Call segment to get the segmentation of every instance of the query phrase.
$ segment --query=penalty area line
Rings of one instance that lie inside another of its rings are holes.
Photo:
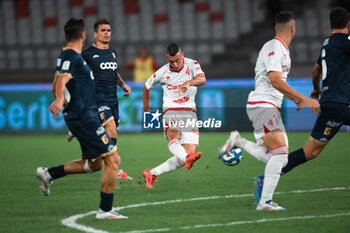
[[[155,229],[139,230],[123,232],[124,233],[136,233],[159,232],[164,232],[172,230],[183,230],[199,228],[221,226],[226,226],[242,224],[248,224],[266,222],[273,221],[283,221],[296,219],[303,218],[307,219],[310,218],[318,218],[316,217],[327,218],[322,216],[329,216],[327,215],[322,215],[318,216],[300,216],[285,218],[267,219],[263,219],[251,221],[240,221],[228,223],[218,224],[197,225],[177,228],[163,228]],[[134,204],[113,208],[118,211],[125,209],[159,205],[171,204],[176,203],[198,201],[208,200],[225,199],[233,198],[252,197],[254,194],[233,194],[235,195],[213,196],[172,200],[152,202],[146,203]],[[80,219],[97,213],[97,211],[91,211],[86,213],[74,215],[64,219],[60,222],[64,225],[70,228],[83,231],[89,233],[110,233],[110,232],[101,230],[86,226],[82,224],[78,224],[77,221]],[[350,187],[336,187],[332,188],[324,188],[308,190],[296,190],[285,192],[276,192],[275,195],[282,194],[294,194],[307,193],[329,191],[336,191],[349,190]],[[330,217],[349,216],[350,213],[340,213]],[[125,220],[112,220],[115,221],[127,221]]]

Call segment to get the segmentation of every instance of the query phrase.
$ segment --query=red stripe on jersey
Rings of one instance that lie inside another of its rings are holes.
[[[266,101],[249,101],[246,103],[250,105],[263,104],[269,104],[273,106],[279,110],[280,112],[280,108],[274,104],[270,102]]]
[[[168,108],[170,109],[166,109],[163,113],[163,115],[168,111],[191,111],[196,113],[196,110],[192,108]]]
[[[288,50],[288,48],[285,44],[280,38],[276,36],[275,38],[274,36],[274,39],[280,41],[284,47]]]

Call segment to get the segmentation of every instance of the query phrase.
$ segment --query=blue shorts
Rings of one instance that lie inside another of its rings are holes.
[[[320,141],[327,142],[333,138],[339,130],[342,125],[350,125],[350,105],[348,104],[332,102],[327,102],[322,104],[321,105],[321,114],[317,119],[311,134],[312,137]]]
[[[119,124],[119,115],[118,102],[116,101],[97,101],[99,115],[101,122],[102,125],[104,126],[110,121],[114,119],[117,128]]]
[[[77,126],[72,126],[67,124],[69,129],[74,135],[78,140],[80,144],[82,152],[82,159],[96,159],[101,156],[104,157],[109,155],[116,151],[116,146],[104,129],[101,124],[98,118],[97,118],[92,118],[85,122],[81,125]]]

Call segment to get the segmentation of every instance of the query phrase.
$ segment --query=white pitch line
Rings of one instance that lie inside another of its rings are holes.
[[[270,222],[278,222],[282,221],[299,220],[311,219],[320,218],[328,218],[339,217],[350,216],[350,212],[346,213],[341,213],[326,215],[318,215],[300,216],[296,216],[281,218],[260,219],[256,220],[238,221],[226,223],[209,224],[186,226],[175,228],[162,228],[154,229],[138,230],[123,232],[118,232],[121,233],[143,233],[158,232],[175,231],[179,231],[195,229],[203,228],[222,227],[237,225],[250,224],[256,224]]]
[[[216,196],[202,197],[186,199],[182,199],[162,201],[147,203],[134,204],[120,207],[113,208],[117,211],[130,208],[138,208],[140,207],[151,206],[169,204],[175,203],[197,201],[207,200],[222,199],[235,198],[250,197],[254,194],[233,194],[235,195]],[[349,216],[350,213],[340,213],[333,215],[307,216],[300,216],[285,218],[267,219],[263,219],[251,221],[241,221],[222,224],[217,224],[199,225],[183,227],[177,228],[180,230],[185,230],[189,229],[198,228],[220,226],[226,226],[242,224],[246,224],[266,222],[273,221],[282,221],[306,218],[304,219],[313,218],[325,218],[325,216],[337,217],[340,216]],[[75,222],[79,219],[87,216],[92,215],[97,213],[97,211],[91,211],[84,214],[80,214],[69,217],[62,220],[62,224],[68,227],[90,233],[111,233],[106,231],[95,229]],[[280,194],[285,194],[292,193],[296,194],[313,192],[332,191],[349,190],[350,187],[335,187],[333,188],[324,188],[309,190],[297,190],[286,192],[276,192],[275,195]],[[176,229],[166,228],[160,228],[158,229],[153,229],[139,230],[124,232],[122,233],[138,233],[159,232],[163,232],[172,230]]]

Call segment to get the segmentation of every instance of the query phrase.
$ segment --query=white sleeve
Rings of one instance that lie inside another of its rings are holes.
[[[189,62],[189,68],[193,74],[195,78],[198,74],[204,74],[203,70],[201,68],[200,63],[199,65],[198,61],[192,60],[193,61]]]
[[[272,71],[283,72],[282,67],[282,60],[284,55],[283,54],[280,48],[279,48],[275,46],[269,46],[269,47],[265,49],[263,56],[264,61],[267,73]]]
[[[145,83],[146,88],[149,90],[155,86],[156,85],[160,83],[161,78],[164,73],[165,69],[166,70],[168,69],[164,66],[159,69],[150,77],[148,79]]]

